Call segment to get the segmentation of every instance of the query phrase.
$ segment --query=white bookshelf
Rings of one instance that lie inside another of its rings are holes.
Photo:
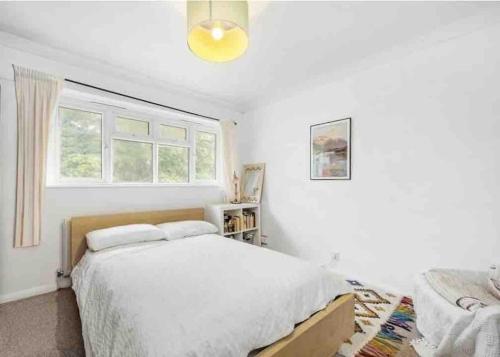
[[[216,204],[207,206],[205,212],[206,220],[217,226],[219,230],[219,234],[225,237],[260,246],[261,244],[260,208],[260,204],[246,203],[242,203],[238,204]],[[233,231],[226,231],[224,225],[224,216],[236,216],[240,217],[241,226]],[[245,224],[245,213],[253,213],[255,216],[255,225],[251,224]],[[248,239],[248,238],[253,235],[253,239]]]

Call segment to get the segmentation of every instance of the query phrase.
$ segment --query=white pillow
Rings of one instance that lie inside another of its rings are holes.
[[[217,233],[219,229],[214,225],[205,221],[179,221],[175,222],[171,222],[159,224],[156,226],[164,232],[167,240],[174,240],[199,235]]]
[[[160,240],[165,238],[165,233],[160,229],[153,225],[147,224],[133,224],[129,225],[119,226],[92,231],[86,234],[87,245],[91,250],[96,251],[106,248],[122,245],[141,242]]]

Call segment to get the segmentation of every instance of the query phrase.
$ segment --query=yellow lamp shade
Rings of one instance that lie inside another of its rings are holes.
[[[188,45],[190,49],[194,54],[203,59],[214,62],[223,62],[230,61],[239,57],[245,52],[248,46],[248,5],[247,1],[188,1],[187,2]]]

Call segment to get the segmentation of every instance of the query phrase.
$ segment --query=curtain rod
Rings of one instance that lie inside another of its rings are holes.
[[[140,98],[121,93],[113,91],[92,85],[81,82],[76,81],[69,79],[63,79],[67,82],[83,86],[101,91],[113,94],[131,99],[154,105],[186,114],[192,115],[204,118],[217,121],[221,121],[221,119],[188,111],[174,107],[158,103]],[[233,121],[234,124],[237,125],[237,123]]]

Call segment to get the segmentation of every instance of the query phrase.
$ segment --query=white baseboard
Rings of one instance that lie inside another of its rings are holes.
[[[7,294],[0,295],[0,304],[27,298],[55,291],[57,290],[57,284],[47,284],[49,285],[44,285],[36,287],[15,292]]]

